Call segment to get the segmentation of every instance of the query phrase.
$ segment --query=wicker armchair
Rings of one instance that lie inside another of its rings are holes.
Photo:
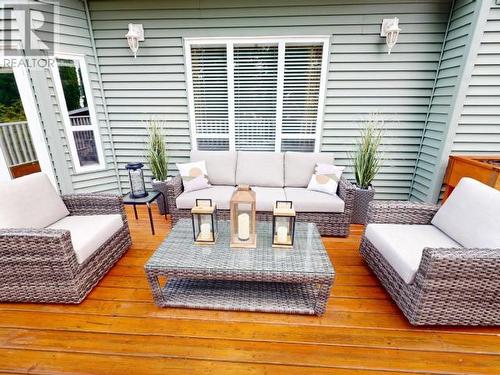
[[[408,284],[369,239],[366,234],[362,238],[360,250],[362,256],[412,325],[500,325],[500,248],[466,248],[459,246],[452,248],[438,248],[424,247],[419,266],[413,281]],[[406,228],[413,226],[429,226],[439,207],[432,205],[407,202],[371,202],[368,214],[368,224],[406,224]]]
[[[355,187],[348,181],[342,177],[339,183],[338,191],[338,195],[344,202],[344,212],[339,213],[305,212],[297,212],[297,222],[312,222],[316,224],[321,235],[330,236],[340,236],[345,237],[349,235],[349,231],[350,219],[354,203]],[[183,192],[182,180],[180,176],[176,176],[167,183],[167,200],[170,212],[172,216],[172,223],[175,224],[179,219],[186,218],[190,218],[191,214],[189,209],[181,209],[177,208],[176,201],[177,197]],[[257,220],[268,221],[272,220],[272,212],[260,211],[256,211]],[[229,220],[229,210],[218,210],[219,219]]]
[[[131,245],[131,241],[128,224],[121,197],[109,195],[86,194],[62,195],[63,201],[71,216],[102,215],[121,214],[123,224],[120,229],[86,259],[83,263],[79,263],[71,241],[71,235],[69,230],[43,228],[39,229],[24,228],[18,229],[0,229],[0,301],[43,303],[80,303],[100,280],[121,257]]]

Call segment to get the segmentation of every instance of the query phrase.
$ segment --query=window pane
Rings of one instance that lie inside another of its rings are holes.
[[[225,151],[229,150],[229,139],[212,138],[200,138],[197,140],[197,144],[198,150],[206,150],[221,151]]]
[[[234,72],[235,142],[237,150],[246,150],[275,151],[277,88],[278,54],[278,45],[254,45],[252,46],[234,46]]]
[[[313,139],[284,139],[283,141],[282,139],[281,150],[282,152],[289,151],[312,152],[314,152],[315,144],[315,140]]]
[[[214,46],[216,47],[192,47],[191,51],[194,105],[196,133],[201,134],[229,134],[228,119],[228,97],[227,74],[227,52],[226,47]]]
[[[94,133],[91,129],[86,131],[74,131],[73,133],[75,141],[76,146],[76,150],[78,155],[80,166],[94,165],[99,163],[96,144],[95,142]]]
[[[282,132],[285,134],[315,134],[318,110],[321,72],[322,54],[322,46],[285,45],[285,61],[283,109],[282,122]]]

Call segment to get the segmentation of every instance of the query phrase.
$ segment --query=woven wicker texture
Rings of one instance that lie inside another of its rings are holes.
[[[373,199],[375,193],[374,189],[361,189],[357,188],[355,192],[353,207],[351,223],[360,224],[366,224],[368,210],[369,204]]]
[[[147,263],[145,267],[156,303],[161,306],[280,312],[311,314],[323,314],[334,278],[334,270],[322,243],[318,230],[314,224],[297,223],[294,249],[277,249],[271,247],[271,225],[267,222],[257,222],[257,247],[253,249],[230,249],[229,244],[229,224],[226,220],[219,223],[219,235],[217,243],[211,246],[198,246],[193,244],[191,222],[182,218],[175,226],[168,237]],[[160,287],[158,276],[166,276],[171,279],[165,287]]]
[[[316,224],[321,235],[328,236],[336,236],[345,237],[349,235],[349,228],[354,201],[355,187],[345,179],[341,178],[338,189],[338,196],[344,201],[345,207],[343,213],[297,212],[297,222],[312,222]],[[170,212],[172,216],[172,220],[174,224],[179,220],[183,218],[189,218],[191,214],[189,209],[178,209],[176,205],[176,198],[183,192],[181,176],[176,176],[167,183],[167,199]],[[258,221],[272,221],[272,212],[258,212],[256,214]],[[218,210],[218,215],[220,219],[229,220],[229,210]]]
[[[71,215],[121,214],[124,222],[122,228],[96,251],[82,264],[78,264],[75,252],[73,250],[69,231],[65,230],[45,229],[0,229],[0,300],[13,302],[54,303],[80,303],[100,280],[121,257],[131,245],[128,224],[121,197],[109,195],[85,194],[75,194],[62,197]]]
[[[424,249],[422,260],[414,282],[407,285],[392,267],[377,250],[370,241],[363,237],[361,244],[360,251],[365,260],[407,318],[413,325],[500,325],[500,249]],[[429,224],[438,207],[407,202],[371,202],[367,222],[411,224]]]

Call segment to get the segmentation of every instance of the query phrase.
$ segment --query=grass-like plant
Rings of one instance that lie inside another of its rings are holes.
[[[149,135],[147,145],[147,157],[154,178],[159,181],[166,181],[168,172],[168,156],[165,144],[164,135],[164,122],[157,120],[150,120],[148,123],[148,129]]]
[[[380,120],[376,114],[371,114],[363,123],[360,132],[360,136],[356,143],[356,148],[351,157],[357,186],[362,189],[368,189],[379,170],[381,166],[381,156],[379,152],[379,148],[382,138],[383,120]]]

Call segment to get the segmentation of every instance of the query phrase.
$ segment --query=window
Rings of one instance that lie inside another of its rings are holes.
[[[56,63],[52,68],[54,81],[71,153],[76,173],[82,173],[104,168],[104,160],[98,127],[88,73],[86,67],[84,56],[64,55],[55,56]]]
[[[226,39],[220,38],[186,39],[186,60],[189,96],[190,120],[193,149],[206,150],[304,151],[318,151],[323,108],[329,37],[288,37],[284,38],[256,38]]]

